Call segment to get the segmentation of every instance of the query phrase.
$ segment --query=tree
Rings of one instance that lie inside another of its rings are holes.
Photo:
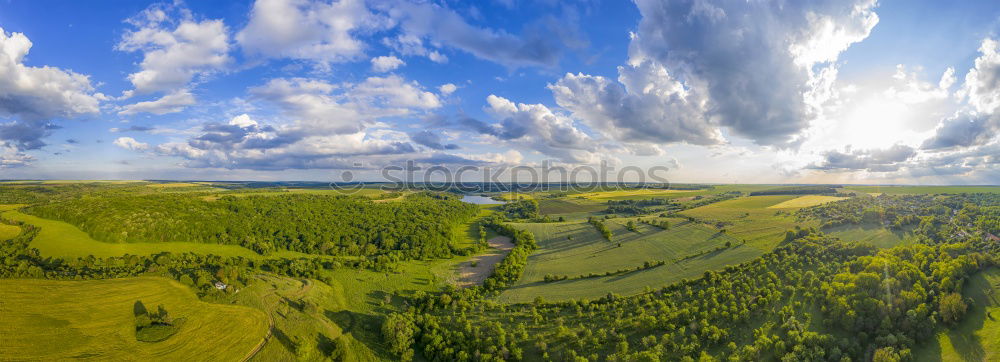
[[[967,309],[967,305],[963,300],[960,294],[956,293],[952,293],[942,296],[939,302],[939,313],[944,323],[951,324],[958,322],[964,315]]]
[[[413,352],[410,346],[413,344],[416,331],[416,327],[412,319],[409,315],[397,313],[392,313],[387,317],[382,326],[381,331],[383,336],[389,344],[390,351],[404,358],[408,353],[412,360]]]

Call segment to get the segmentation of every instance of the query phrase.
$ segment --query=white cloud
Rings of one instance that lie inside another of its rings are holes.
[[[319,80],[302,78],[274,79],[261,86],[251,88],[250,92],[256,99],[275,104],[282,115],[278,122],[265,123],[256,121],[246,114],[240,114],[223,123],[210,122],[204,124],[196,135],[183,142],[168,142],[155,148],[161,154],[184,158],[188,167],[215,167],[235,169],[275,170],[321,168],[351,168],[359,156],[367,160],[389,158],[418,151],[408,142],[410,137],[404,133],[386,128],[388,126],[377,120],[383,117],[407,115],[440,107],[440,102],[434,94],[425,90],[417,82],[409,82],[399,76],[392,75],[385,77],[371,77],[360,83],[333,84]],[[455,147],[442,146],[443,150]]]
[[[385,77],[371,77],[354,87],[352,94],[356,97],[366,98],[369,103],[391,106],[396,108],[425,109],[439,108],[441,104],[437,96],[430,92],[425,90],[417,82],[408,82],[398,75],[392,75]],[[400,110],[400,112],[409,113],[406,111]]]
[[[99,112],[99,102],[107,98],[102,94],[95,93],[88,76],[50,66],[34,67],[26,66],[23,62],[33,44],[23,33],[8,33],[0,27],[0,117],[13,118],[12,122],[0,123],[0,167],[24,166],[34,159],[21,151],[36,149],[46,146],[42,139],[50,134],[51,130],[58,127],[49,121],[58,118],[68,118]]]
[[[114,141],[114,145],[128,150],[137,151],[144,151],[148,149],[149,145],[145,143],[140,142],[131,137],[119,137]]]
[[[905,66],[901,64],[897,65],[896,72],[893,77],[900,85],[899,87],[895,86],[888,88],[885,92],[888,97],[898,99],[907,104],[923,103],[928,101],[948,98],[949,94],[948,88],[955,82],[953,67],[945,70],[937,85],[919,80],[916,72],[908,72]]]
[[[668,74],[665,68],[650,60],[640,64],[619,67],[619,78],[617,82],[603,77],[580,74],[567,74],[557,82],[549,87],[559,105],[573,112],[573,116],[585,121],[594,129],[599,130],[614,139],[626,142],[648,142],[653,143],[684,142],[703,145],[716,144],[723,142],[718,126],[706,116],[708,109],[704,95],[685,88],[683,84]]]
[[[455,85],[451,83],[447,83],[447,84],[442,85],[438,88],[441,95],[447,96],[456,91],[458,87]]]
[[[231,59],[228,54],[229,48],[229,41],[226,27],[221,20],[210,20],[198,21],[185,11],[181,10],[181,19],[171,19],[165,12],[172,10],[153,7],[144,11],[129,21],[138,28],[126,32],[116,49],[131,52],[139,51],[143,53],[143,59],[140,65],[141,70],[128,76],[137,93],[164,92],[187,86],[195,76],[222,69]]]
[[[30,67],[22,64],[33,43],[22,33],[8,33],[0,27],[0,116],[15,117],[27,120],[42,120],[60,117],[69,117],[98,112],[99,101],[105,97],[101,94],[95,93],[88,76],[54,67]]]
[[[478,130],[516,145],[554,157],[569,163],[593,163],[599,159],[597,142],[576,126],[571,118],[555,113],[543,104],[517,104],[505,98],[490,94],[487,98],[488,107],[484,110],[500,120],[499,124],[482,127]]]
[[[618,84],[604,78],[580,74],[567,76],[552,86],[557,102],[597,129],[610,134],[622,142],[686,142],[698,144],[722,143],[720,127],[762,145],[793,146],[800,141],[800,134],[819,113],[818,107],[832,97],[831,87],[836,76],[835,59],[852,44],[866,38],[877,21],[873,0],[800,2],[755,2],[733,1],[713,4],[703,1],[679,3],[650,0],[637,0],[642,17],[637,34],[632,34],[628,64],[619,68]]]
[[[396,69],[406,64],[402,60],[394,56],[380,56],[371,59],[372,69],[377,72],[388,72]]]
[[[307,0],[258,0],[254,3],[248,25],[234,37],[246,53],[272,58],[287,58],[309,60],[325,65],[330,63],[354,60],[362,56],[365,48],[364,43],[355,37],[354,33],[368,29],[381,27],[381,21],[370,12],[362,0],[317,1]]]
[[[442,54],[437,51],[432,51],[427,54],[427,55],[430,60],[437,63],[447,63],[449,59],[446,55]]]
[[[187,89],[182,89],[175,92],[167,94],[156,100],[139,102],[123,106],[118,115],[132,115],[144,112],[159,115],[179,112],[183,110],[187,107],[196,103],[193,95]]]
[[[981,54],[975,61],[975,66],[967,73],[962,92],[967,98],[969,104],[979,113],[995,113],[1000,105],[1000,51],[998,51],[998,41],[988,38],[983,40],[979,50]]]
[[[923,143],[922,148],[927,149],[941,149],[945,148],[979,146],[993,142],[1000,138],[1000,52],[997,41],[988,38],[983,40],[979,49],[980,55],[975,61],[974,67],[966,74],[964,83],[958,93],[960,97],[966,101],[967,107],[960,110],[950,117],[941,120],[933,136]],[[941,83],[947,83],[944,78]]]

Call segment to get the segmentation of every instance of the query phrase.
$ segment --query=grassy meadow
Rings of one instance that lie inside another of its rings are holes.
[[[19,227],[12,225],[0,224],[0,240],[7,240],[16,237],[21,231]]]
[[[40,218],[32,215],[28,215],[15,210],[9,210],[0,213],[0,217],[33,225],[42,228],[38,236],[31,242],[30,246],[38,249],[42,256],[60,258],[74,258],[92,255],[96,257],[109,257],[127,255],[150,255],[163,252],[209,254],[224,256],[240,256],[248,258],[265,258],[251,250],[235,245],[227,245],[185,242],[141,243],[108,243],[99,241],[92,238],[85,232],[72,225],[65,222]],[[271,258],[303,256],[309,255],[290,251],[279,251],[266,257]]]
[[[243,360],[262,342],[267,333],[269,324],[267,316],[256,310],[240,306],[213,304],[200,301],[187,287],[169,279],[142,277],[137,278],[84,281],[61,281],[30,279],[4,280],[0,293],[0,328],[0,356],[5,360],[63,360],[76,359],[99,360]],[[150,309],[162,304],[174,319],[184,318],[177,334],[155,344],[136,341],[133,308],[138,300]]]
[[[783,234],[797,225],[806,226],[813,226],[797,222],[795,218],[787,213],[795,210],[795,208],[779,209],[774,209],[770,207],[798,198],[798,195],[778,195],[774,196],[757,196],[745,197],[719,202],[688,210],[678,213],[683,216],[689,216],[709,223],[721,223],[729,235],[738,239],[747,241],[747,245],[757,248],[763,252],[769,251],[783,239]]]
[[[841,197],[818,195],[808,195],[802,196],[790,200],[784,201],[774,205],[768,206],[768,208],[776,209],[791,208],[801,208],[819,205],[840,200],[847,199],[846,197]]]

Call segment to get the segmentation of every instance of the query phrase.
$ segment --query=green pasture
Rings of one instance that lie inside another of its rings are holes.
[[[84,281],[64,281],[29,279],[4,280],[0,293],[0,351],[3,360],[194,360],[239,361],[248,356],[264,338],[268,329],[268,318],[262,313],[247,307],[206,303],[198,300],[192,291],[175,281],[163,278],[137,278]],[[134,307],[138,300],[150,310],[162,304],[174,319],[183,318],[179,331],[164,341],[152,343],[136,341]]]
[[[15,210],[9,210],[0,214],[5,219],[22,222],[36,226],[41,229],[39,233],[31,243],[30,247],[38,249],[42,256],[60,258],[77,258],[92,255],[96,257],[109,257],[127,255],[150,255],[163,252],[209,254],[232,257],[240,256],[248,258],[266,258],[250,250],[236,245],[227,245],[184,242],[142,243],[107,243],[98,241],[92,238],[85,232],[70,224],[59,221],[40,218],[32,215],[27,215]],[[267,256],[267,258],[297,257],[310,255],[291,251],[280,251]]]

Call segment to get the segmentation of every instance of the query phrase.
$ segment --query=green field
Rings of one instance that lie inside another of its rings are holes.
[[[0,240],[8,240],[17,236],[20,232],[20,228],[14,225],[0,224]]]
[[[61,281],[30,279],[4,280],[0,293],[0,355],[2,360],[61,360],[78,359],[101,360],[197,360],[238,361],[248,356],[264,338],[268,329],[268,319],[263,313],[246,307],[206,303],[201,301],[187,288],[169,279],[144,277],[137,278],[85,281]],[[174,318],[185,318],[177,334],[163,341],[154,343],[136,341],[133,307],[139,300],[150,309],[162,304]]]
[[[918,361],[995,361],[1000,360],[1000,268],[995,267],[972,276],[963,287],[963,296],[973,301],[963,320],[950,330],[938,334],[936,338],[914,353]]]
[[[551,199],[539,201],[540,213],[543,214],[561,214],[583,212],[593,212],[602,210],[606,208],[605,203],[600,203],[581,200]]]
[[[747,245],[756,247],[763,252],[769,251],[781,241],[786,231],[792,229],[797,225],[806,226],[815,226],[808,223],[798,223],[794,216],[778,213],[795,209],[771,209],[770,207],[800,197],[797,195],[780,195],[776,196],[753,196],[724,201],[684,211],[680,215],[693,217],[708,222],[716,223],[722,222],[730,235],[738,239],[747,241]]]
[[[265,258],[248,249],[235,245],[226,245],[183,242],[148,243],[106,243],[95,240],[86,233],[71,224],[59,221],[45,219],[12,210],[3,212],[0,216],[6,219],[27,223],[42,228],[38,235],[29,246],[38,249],[43,256],[61,258],[74,258],[90,256],[103,257],[121,256],[126,254],[135,255],[150,255],[162,252],[181,253],[188,252],[202,254],[212,254],[222,256],[240,256],[248,258]],[[290,251],[280,251],[266,257],[271,258],[303,256],[309,255]]]
[[[770,208],[779,209],[784,208],[801,208],[819,205],[840,200],[846,199],[846,197],[840,197],[817,195],[805,195],[807,196],[802,196],[786,201],[767,207]]]
[[[610,243],[596,232],[593,226],[585,222],[514,224],[535,233],[540,248],[528,259],[528,264],[522,277],[514,286],[502,293],[499,299],[506,302],[528,302],[539,296],[549,300],[560,300],[572,298],[594,298],[603,296],[610,292],[621,294],[637,294],[647,287],[660,287],[685,278],[693,278],[707,270],[720,269],[728,264],[746,261],[762,254],[756,249],[738,245],[718,252],[712,252],[716,247],[723,246],[727,241],[735,245],[738,241],[707,226],[675,219],[671,228],[667,230],[639,223],[635,233],[624,228],[625,219],[612,219],[605,222],[615,235]],[[563,275],[571,277],[593,273],[601,274],[641,266],[645,261],[667,261],[666,265],[644,270],[604,276],[545,283],[545,275]]]
[[[849,192],[874,193],[897,194],[930,194],[947,193],[951,194],[964,193],[1000,193],[1000,186],[844,186],[844,189]]]

